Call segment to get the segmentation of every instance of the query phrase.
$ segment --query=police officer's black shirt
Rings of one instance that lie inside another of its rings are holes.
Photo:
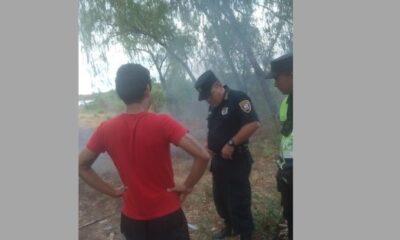
[[[215,153],[220,153],[224,145],[245,125],[251,122],[258,121],[258,117],[250,98],[243,92],[231,89],[227,86],[224,86],[225,90],[223,100],[218,107],[209,107],[208,124],[208,148]],[[249,142],[247,141],[241,144],[246,144]]]

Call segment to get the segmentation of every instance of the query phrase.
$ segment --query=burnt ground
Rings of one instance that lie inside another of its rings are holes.
[[[120,211],[121,203],[120,199],[116,199],[109,197],[94,190],[81,180],[79,180],[79,240],[122,240],[119,229]],[[260,151],[262,145],[269,143],[264,141],[252,147],[254,162],[251,176],[253,203],[253,213],[256,225],[256,240],[263,239],[276,239],[270,233],[276,225],[273,221],[274,215],[280,209],[277,203],[278,195],[275,189],[275,181],[274,177],[276,169],[271,157],[256,157],[266,154]],[[195,188],[193,192],[183,204],[183,208],[189,223],[195,225],[196,230],[190,229],[191,240],[210,240],[213,232],[220,227],[222,223],[216,212],[212,197],[211,176],[208,170]],[[116,186],[121,184],[114,166],[111,160],[107,154],[102,154],[97,161],[93,164],[93,168],[107,181]],[[173,163],[176,181],[183,180],[189,171],[191,165],[191,161],[186,154],[179,149],[173,147],[172,151],[173,157]],[[79,149],[83,148],[94,129],[87,127],[81,127],[79,130]]]

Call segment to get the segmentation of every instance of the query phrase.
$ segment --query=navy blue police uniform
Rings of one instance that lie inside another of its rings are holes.
[[[244,92],[233,90],[225,85],[225,91],[222,102],[218,106],[214,107],[210,106],[207,120],[208,124],[208,135],[207,137],[208,147],[213,153],[210,170],[211,170],[213,179],[213,192],[215,205],[219,216],[225,220],[225,224],[227,228],[242,236],[251,235],[254,229],[254,225],[251,210],[251,189],[249,177],[253,160],[248,147],[249,141],[247,140],[239,145],[235,145],[232,159],[224,159],[221,152],[224,145],[228,143],[243,126],[254,121],[258,121],[258,117],[250,98]],[[215,76],[211,73],[211,77],[205,80],[201,76],[196,84],[196,88],[200,93],[199,100],[204,100],[207,95],[203,91],[208,91],[216,80]],[[202,75],[203,76],[208,73],[209,71]]]

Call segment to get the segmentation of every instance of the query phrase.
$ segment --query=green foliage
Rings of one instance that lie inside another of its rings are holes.
[[[79,9],[80,40],[95,74],[100,73],[101,61],[108,62],[105,53],[112,44],[121,44],[134,62],[141,62],[145,65],[154,64],[160,75],[166,82],[172,79],[166,77],[171,69],[168,67],[175,61],[180,66],[174,70],[179,71],[184,75],[189,74],[191,81],[195,78],[191,71],[197,64],[200,69],[212,69],[224,80],[231,80],[237,88],[247,92],[247,87],[252,76],[256,75],[260,76],[260,66],[267,70],[270,59],[277,54],[292,49],[292,14],[293,4],[292,0],[257,0],[243,1],[201,0],[175,1],[155,0],[143,1],[121,0],[80,0]],[[262,91],[258,95],[267,94]],[[164,91],[167,85],[163,83]]]
[[[118,43],[122,45],[129,56],[135,56],[134,61],[152,62],[154,60],[149,56],[144,56],[142,51],[157,54],[154,50],[161,51],[167,51],[170,57],[178,59],[183,63],[186,55],[190,55],[196,40],[185,28],[178,28],[173,10],[168,2],[160,0],[144,1],[114,0],[80,0],[80,40],[89,60],[93,60],[98,55],[97,59],[107,63],[105,54],[110,46]],[[99,61],[91,61],[93,72],[98,73]],[[153,47],[158,46],[158,49]]]
[[[253,192],[252,197],[253,197],[252,208],[253,215],[255,226],[255,230],[261,239],[274,239],[274,236],[277,236],[278,230],[278,225],[281,221],[282,218],[280,202],[278,197],[267,197],[257,192]]]
[[[96,75],[101,73],[107,60],[105,54],[110,46],[117,44],[122,46],[132,62],[140,63],[153,71],[157,70],[157,77],[164,94],[164,98],[157,99],[158,103],[165,102],[161,108],[183,117],[198,117],[202,112],[196,111],[200,106],[196,98],[196,92],[192,86],[196,78],[192,71],[198,74],[207,69],[213,70],[221,81],[233,88],[244,91],[251,97],[261,119],[276,118],[279,103],[282,96],[274,86],[273,81],[267,81],[263,79],[269,68],[269,63],[272,58],[284,52],[292,50],[293,27],[292,0],[254,0],[244,1],[234,0],[230,1],[216,0],[176,0],[172,1],[158,0],[141,1],[123,0],[80,0],[80,40]]]
[[[163,1],[152,1],[136,2],[124,0],[117,1],[109,1],[115,12],[114,19],[115,17],[115,25],[117,28],[117,34],[120,36],[127,36],[135,33],[139,33],[143,32],[150,36],[157,41],[168,41],[169,38],[172,38],[175,31],[175,27],[169,14],[169,5]]]
[[[101,114],[106,113],[111,115],[112,114],[120,112],[124,110],[125,108],[124,104],[119,98],[114,90],[111,90],[111,91],[103,93],[96,93],[92,95],[92,97],[93,101],[87,103],[82,106],[82,110],[85,112]]]
[[[121,99],[118,96],[114,89],[110,91],[103,93],[96,93],[92,95],[93,101],[87,103],[82,106],[82,111],[85,112],[97,114],[107,114],[107,116],[111,116],[117,113],[123,112],[125,109],[125,105]],[[159,83],[152,83],[152,90],[151,94],[152,98],[152,111],[158,112],[162,110],[164,106],[165,102],[165,97],[162,89]]]
[[[165,104],[165,95],[161,86],[159,83],[153,83],[152,86],[151,96],[152,98],[152,110],[155,112],[159,112],[164,108]]]

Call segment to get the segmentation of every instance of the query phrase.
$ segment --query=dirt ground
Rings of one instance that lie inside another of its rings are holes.
[[[79,180],[79,240],[122,240],[120,233],[119,226],[121,202],[120,199],[114,199],[98,192],[91,188],[81,180]],[[222,224],[222,223],[216,212],[212,198],[211,177],[210,173],[207,171],[192,193],[183,204],[183,209],[189,222],[195,229],[190,228],[191,240],[210,240],[213,232],[217,230]],[[275,181],[274,176],[276,171],[276,167],[271,158],[257,157],[261,155],[256,148],[253,152],[254,163],[250,180],[252,185],[253,207],[253,213],[255,220],[259,222],[256,232],[255,240],[268,239],[275,239],[275,236],[268,236],[265,233],[270,227],[263,217],[273,211],[268,209],[265,199],[277,199],[278,195],[275,188]],[[102,154],[94,164],[93,167],[104,179],[114,185],[119,185],[120,181],[113,164],[107,154]],[[189,171],[191,165],[191,161],[186,154],[174,147],[172,151],[174,171],[176,180],[183,180]],[[99,120],[81,121],[79,132],[79,149],[83,148]]]

